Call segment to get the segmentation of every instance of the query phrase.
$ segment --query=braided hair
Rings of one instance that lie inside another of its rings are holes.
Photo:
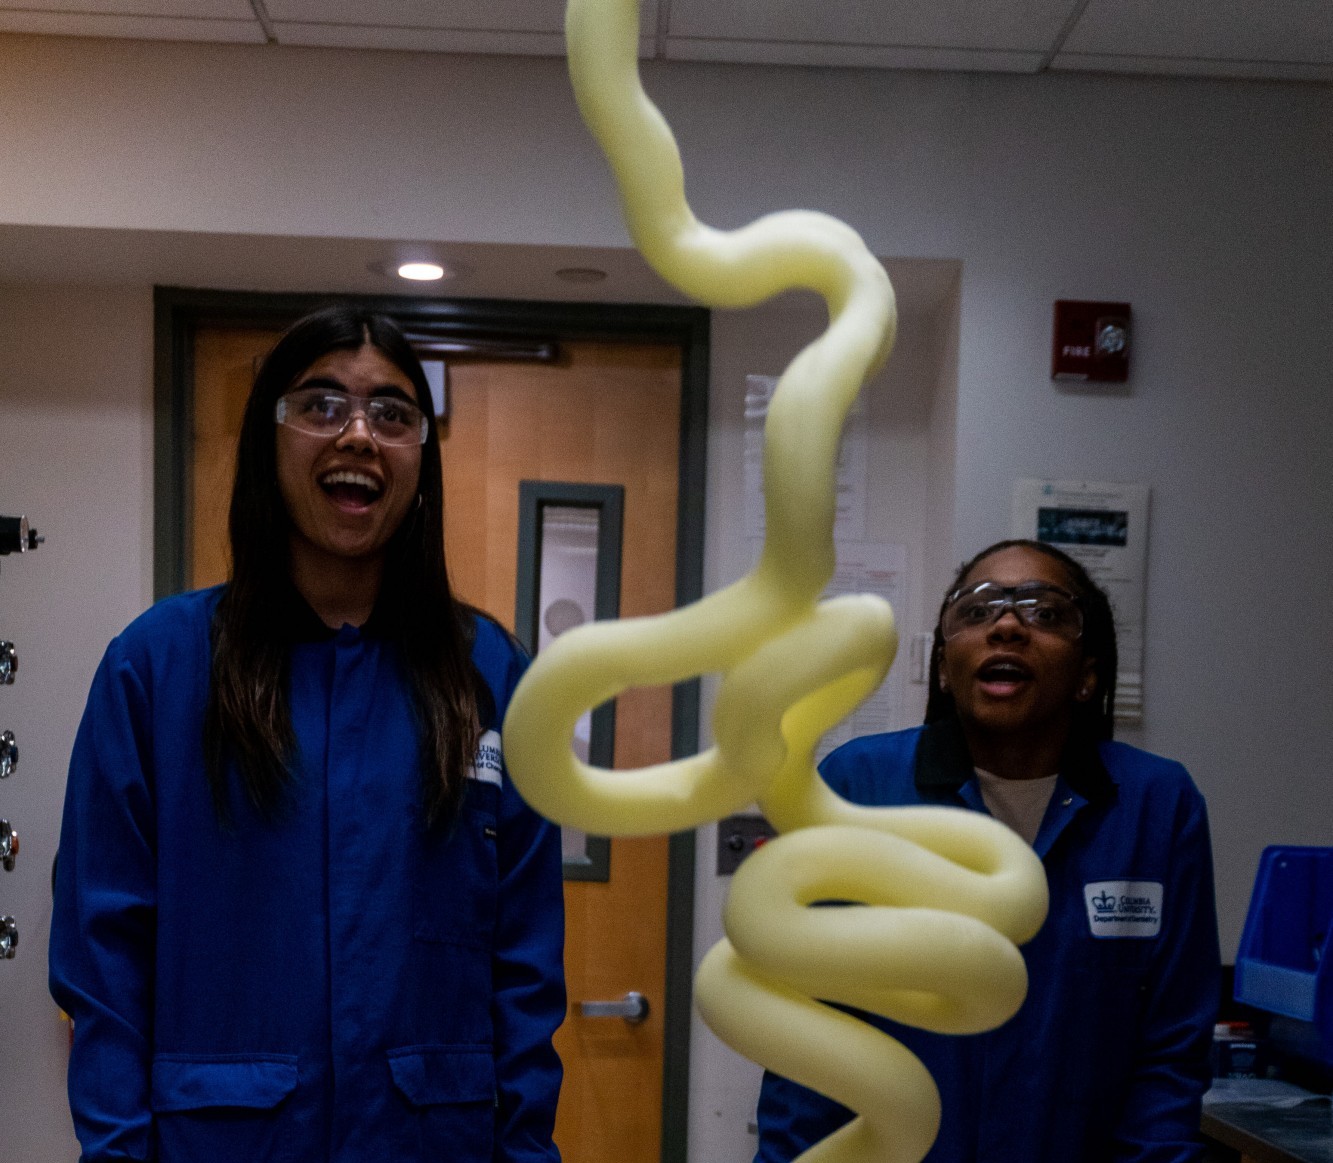
[[[1071,742],[1092,743],[1112,739],[1114,724],[1114,701],[1117,667],[1116,634],[1113,615],[1108,597],[1079,562],[1049,543],[1024,539],[1010,539],[998,542],[982,550],[959,568],[942,602],[934,631],[925,722],[929,723],[957,716],[954,696],[940,686],[940,669],[944,646],[942,619],[950,599],[971,571],[986,558],[1009,548],[1023,548],[1041,553],[1060,563],[1067,575],[1069,588],[1078,600],[1084,620],[1081,642],[1083,658],[1093,658],[1096,689],[1092,699],[1075,705],[1071,730]]]

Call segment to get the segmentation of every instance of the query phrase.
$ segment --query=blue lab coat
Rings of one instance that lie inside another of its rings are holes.
[[[550,1039],[564,1015],[562,882],[558,832],[524,805],[503,770],[497,733],[524,660],[498,626],[477,618],[473,658],[494,702],[457,820],[430,832],[424,828],[417,725],[395,648],[368,628],[327,631],[303,605],[307,629],[291,647],[290,706],[297,751],[291,804],[275,823],[260,819],[234,786],[231,829],[219,825],[205,776],[201,731],[209,680],[211,619],[220,590],[167,599],[143,615],[110,645],[95,678],[73,751],[62,833],[50,949],[51,993],[75,1021],[69,1096],[85,1162],[234,1163],[555,1163],[551,1137],[561,1070]]]
[[[943,1102],[942,1127],[926,1163],[1184,1163],[1200,1159],[1199,1104],[1209,1080],[1209,1052],[1219,990],[1219,958],[1210,845],[1204,803],[1183,766],[1120,743],[1109,742],[1068,753],[1035,844],[1049,881],[1050,912],[1044,927],[1023,949],[1029,976],[1028,996],[1018,1014],[998,1030],[967,1037],[942,1037],[873,1018],[918,1055],[937,1081]],[[961,730],[953,721],[852,741],[827,757],[821,770],[831,786],[853,802],[874,805],[946,804],[986,812]],[[844,1107],[788,1080],[767,1073],[759,1102],[759,1163],[785,1163],[852,1117]]]

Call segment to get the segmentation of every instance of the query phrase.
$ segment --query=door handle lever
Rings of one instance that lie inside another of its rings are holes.
[[[580,1014],[584,1017],[619,1017],[631,1024],[639,1024],[646,1020],[651,1009],[647,997],[636,991],[628,991],[621,1000],[583,1001],[579,1003]]]

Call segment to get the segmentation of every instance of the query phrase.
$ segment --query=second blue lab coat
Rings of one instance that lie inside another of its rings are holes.
[[[1022,949],[1029,975],[1028,996],[1016,1016],[997,1030],[975,1036],[946,1037],[871,1018],[912,1050],[931,1072],[942,1094],[942,1126],[925,1163],[1187,1163],[1200,1159],[1200,1102],[1209,1080],[1209,1049],[1219,990],[1219,959],[1210,846],[1204,802],[1183,766],[1117,742],[1069,751],[1034,845],[1048,876],[1051,909],[1043,929]],[[986,812],[961,729],[954,719],[929,726],[851,741],[830,755],[820,769],[831,787],[853,802],[870,805],[944,804]],[[759,1163],[786,1163],[852,1117],[845,1107],[788,1080],[768,1073],[759,1098]]]

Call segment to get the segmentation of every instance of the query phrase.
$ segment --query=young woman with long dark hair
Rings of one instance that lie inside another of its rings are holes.
[[[1117,653],[1112,611],[1105,595],[1081,565],[1053,546],[1033,541],[1007,541],[988,547],[963,566],[948,590],[936,625],[925,726],[856,740],[831,753],[820,769],[830,786],[854,802],[873,805],[945,804],[992,814],[1024,837],[1042,859],[1051,889],[1049,919],[1023,950],[1029,977],[1028,997],[1015,1017],[994,1032],[949,1038],[867,1017],[911,1049],[929,1069],[940,1089],[944,1120],[926,1163],[1192,1163],[1203,1156],[1199,1135],[1200,1099],[1207,1085],[1212,1025],[1218,1000],[1218,946],[1208,830],[1203,800],[1182,766],[1112,740]],[[848,1121],[852,1112],[822,1096],[772,1074],[765,1076],[759,1107],[759,1163],[786,1163]]]
[[[559,1158],[551,1139],[561,1069],[550,1040],[564,1013],[562,891],[558,832],[522,804],[503,769],[498,728],[525,661],[504,630],[452,596],[445,567],[441,468],[429,387],[411,347],[391,320],[338,305],[299,320],[278,342],[259,370],[243,418],[230,516],[233,573],[227,585],[162,601],[112,642],[95,679],[71,760],[51,940],[51,991],[75,1021],[69,1096],[85,1163],[137,1159],[173,1163],[350,1163],[449,1159],[455,1163],[548,1163]]]

